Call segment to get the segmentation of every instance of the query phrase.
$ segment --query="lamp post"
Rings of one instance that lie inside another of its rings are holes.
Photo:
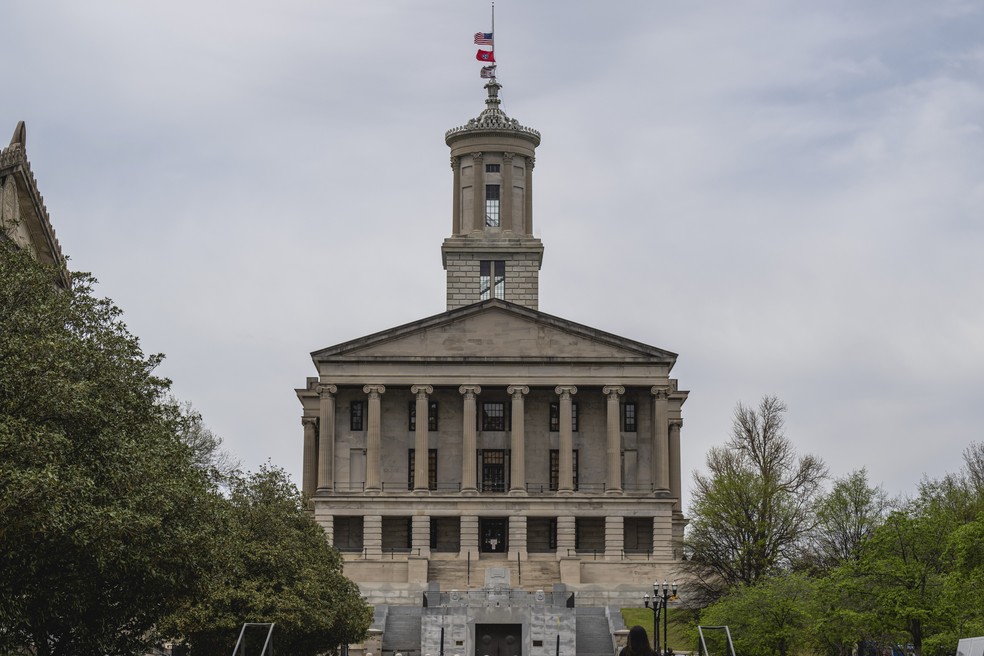
[[[669,652],[668,643],[667,620],[667,604],[669,599],[676,596],[678,588],[676,581],[669,585],[664,579],[662,586],[657,582],[653,583],[652,605],[650,605],[650,597],[647,592],[644,596],[645,606],[654,612],[654,650],[657,656],[667,656]],[[660,635],[659,619],[661,611],[663,616],[663,639],[661,642]]]

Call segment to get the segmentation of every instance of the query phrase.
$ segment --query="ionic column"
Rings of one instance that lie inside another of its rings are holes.
[[[381,385],[366,385],[363,389],[368,396],[367,444],[366,493],[378,493],[381,489],[381,394],[385,393],[385,387]]]
[[[653,451],[651,479],[656,490],[670,490],[670,461],[668,432],[669,428],[668,409],[668,387],[660,386],[653,386],[650,391],[654,398],[653,405],[653,416],[652,445]]]
[[[602,391],[607,397],[607,465],[606,494],[622,494],[621,471],[621,442],[619,397],[625,392],[624,386],[605,386]]]
[[[318,469],[317,452],[317,419],[313,417],[302,417],[303,431],[303,467],[302,490],[304,496],[309,498],[314,494],[317,487],[317,473]]]
[[[526,161],[525,191],[525,225],[524,234],[533,235],[533,178],[532,173],[535,162],[535,157],[529,156]]]
[[[460,158],[456,157],[451,157],[450,161],[453,172],[453,222],[452,235],[457,235],[461,234],[461,191]]]
[[[560,396],[559,405],[559,466],[558,495],[568,495],[573,493],[573,437],[572,414],[572,397],[577,391],[576,386],[557,386],[554,391]]]
[[[416,395],[415,404],[415,455],[414,494],[429,494],[428,484],[429,478],[428,466],[429,462],[428,452],[429,440],[429,410],[428,395],[433,393],[433,387],[429,385],[413,385],[410,392]]]
[[[514,153],[503,153],[503,158],[501,174],[500,213],[501,220],[500,224],[503,230],[514,231],[514,226],[512,204],[512,187],[513,161]]]
[[[331,492],[333,488],[335,425],[335,399],[334,395],[337,391],[337,386],[328,384],[322,384],[317,387],[320,397],[320,428],[318,450],[318,460],[317,487],[319,491]]]
[[[674,513],[682,513],[681,484],[681,447],[680,434],[683,423],[682,419],[674,419],[669,421],[669,446],[668,450],[669,472],[669,487],[671,494],[674,498]]]
[[[524,395],[529,393],[529,386],[507,386],[507,393],[511,395],[512,403],[511,452],[510,495],[526,496],[525,482],[525,414]]]
[[[477,494],[476,476],[477,438],[476,428],[477,422],[476,403],[476,395],[481,394],[481,386],[459,386],[459,391],[463,396],[463,423],[462,456],[462,494]]]
[[[482,151],[471,153],[473,160],[473,223],[471,229],[473,231],[483,231],[485,226],[485,201],[486,203],[485,176]]]

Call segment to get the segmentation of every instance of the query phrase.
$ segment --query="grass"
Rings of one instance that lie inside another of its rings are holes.
[[[674,652],[688,652],[694,650],[695,646],[686,628],[682,623],[687,620],[687,615],[679,609],[671,608],[668,611],[667,623],[668,637],[667,642]],[[653,636],[653,612],[647,608],[622,608],[621,611],[626,627],[631,627],[639,624],[645,628],[652,642]],[[662,616],[660,622],[660,629],[662,632]]]

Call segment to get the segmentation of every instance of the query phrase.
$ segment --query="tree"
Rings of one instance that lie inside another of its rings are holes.
[[[692,519],[687,538],[688,559],[684,565],[696,586],[695,596],[699,604],[713,602],[733,586],[753,584],[791,562],[796,550],[813,526],[815,499],[828,471],[822,461],[809,455],[797,458],[793,445],[783,432],[786,405],[776,397],[766,396],[756,409],[737,404],[731,437],[724,447],[711,448],[707,456],[708,475],[696,473],[691,512]]]
[[[845,561],[856,560],[860,557],[861,549],[874,530],[884,522],[890,503],[887,493],[880,487],[871,487],[868,482],[866,469],[862,468],[834,482],[831,492],[823,497],[818,506],[817,521],[812,542],[810,557],[822,570],[828,570]]]
[[[736,651],[744,656],[786,656],[791,653],[799,653],[810,641],[810,632],[817,615],[815,601],[815,582],[802,573],[770,577],[763,577],[754,585],[737,587],[701,613],[701,623],[708,625],[729,625]]]
[[[192,465],[190,450],[178,437],[177,410],[162,402],[170,381],[152,375],[161,357],[144,355],[137,340],[122,323],[120,310],[110,301],[93,296],[94,279],[86,274],[73,274],[70,290],[58,290],[52,283],[53,273],[22,252],[0,246],[0,572],[0,650],[26,649],[38,655],[95,655],[133,653],[146,643],[158,618],[201,591],[217,549],[220,499],[205,473]]]
[[[164,623],[163,631],[187,643],[195,655],[227,653],[234,645],[242,622],[276,622],[275,639],[278,650],[301,656],[321,654],[364,638],[372,620],[371,609],[360,596],[357,586],[343,576],[341,559],[337,551],[328,544],[324,532],[304,510],[300,494],[282,470],[265,466],[258,473],[233,478],[230,485],[228,532],[225,552],[218,575],[209,585],[208,593],[188,604]]]

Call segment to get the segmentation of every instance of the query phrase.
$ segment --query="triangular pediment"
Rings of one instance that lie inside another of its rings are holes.
[[[540,361],[656,362],[672,365],[677,354],[557,317],[499,300],[488,300],[314,352],[312,356],[315,361],[431,359],[447,361],[515,361],[519,360]]]

